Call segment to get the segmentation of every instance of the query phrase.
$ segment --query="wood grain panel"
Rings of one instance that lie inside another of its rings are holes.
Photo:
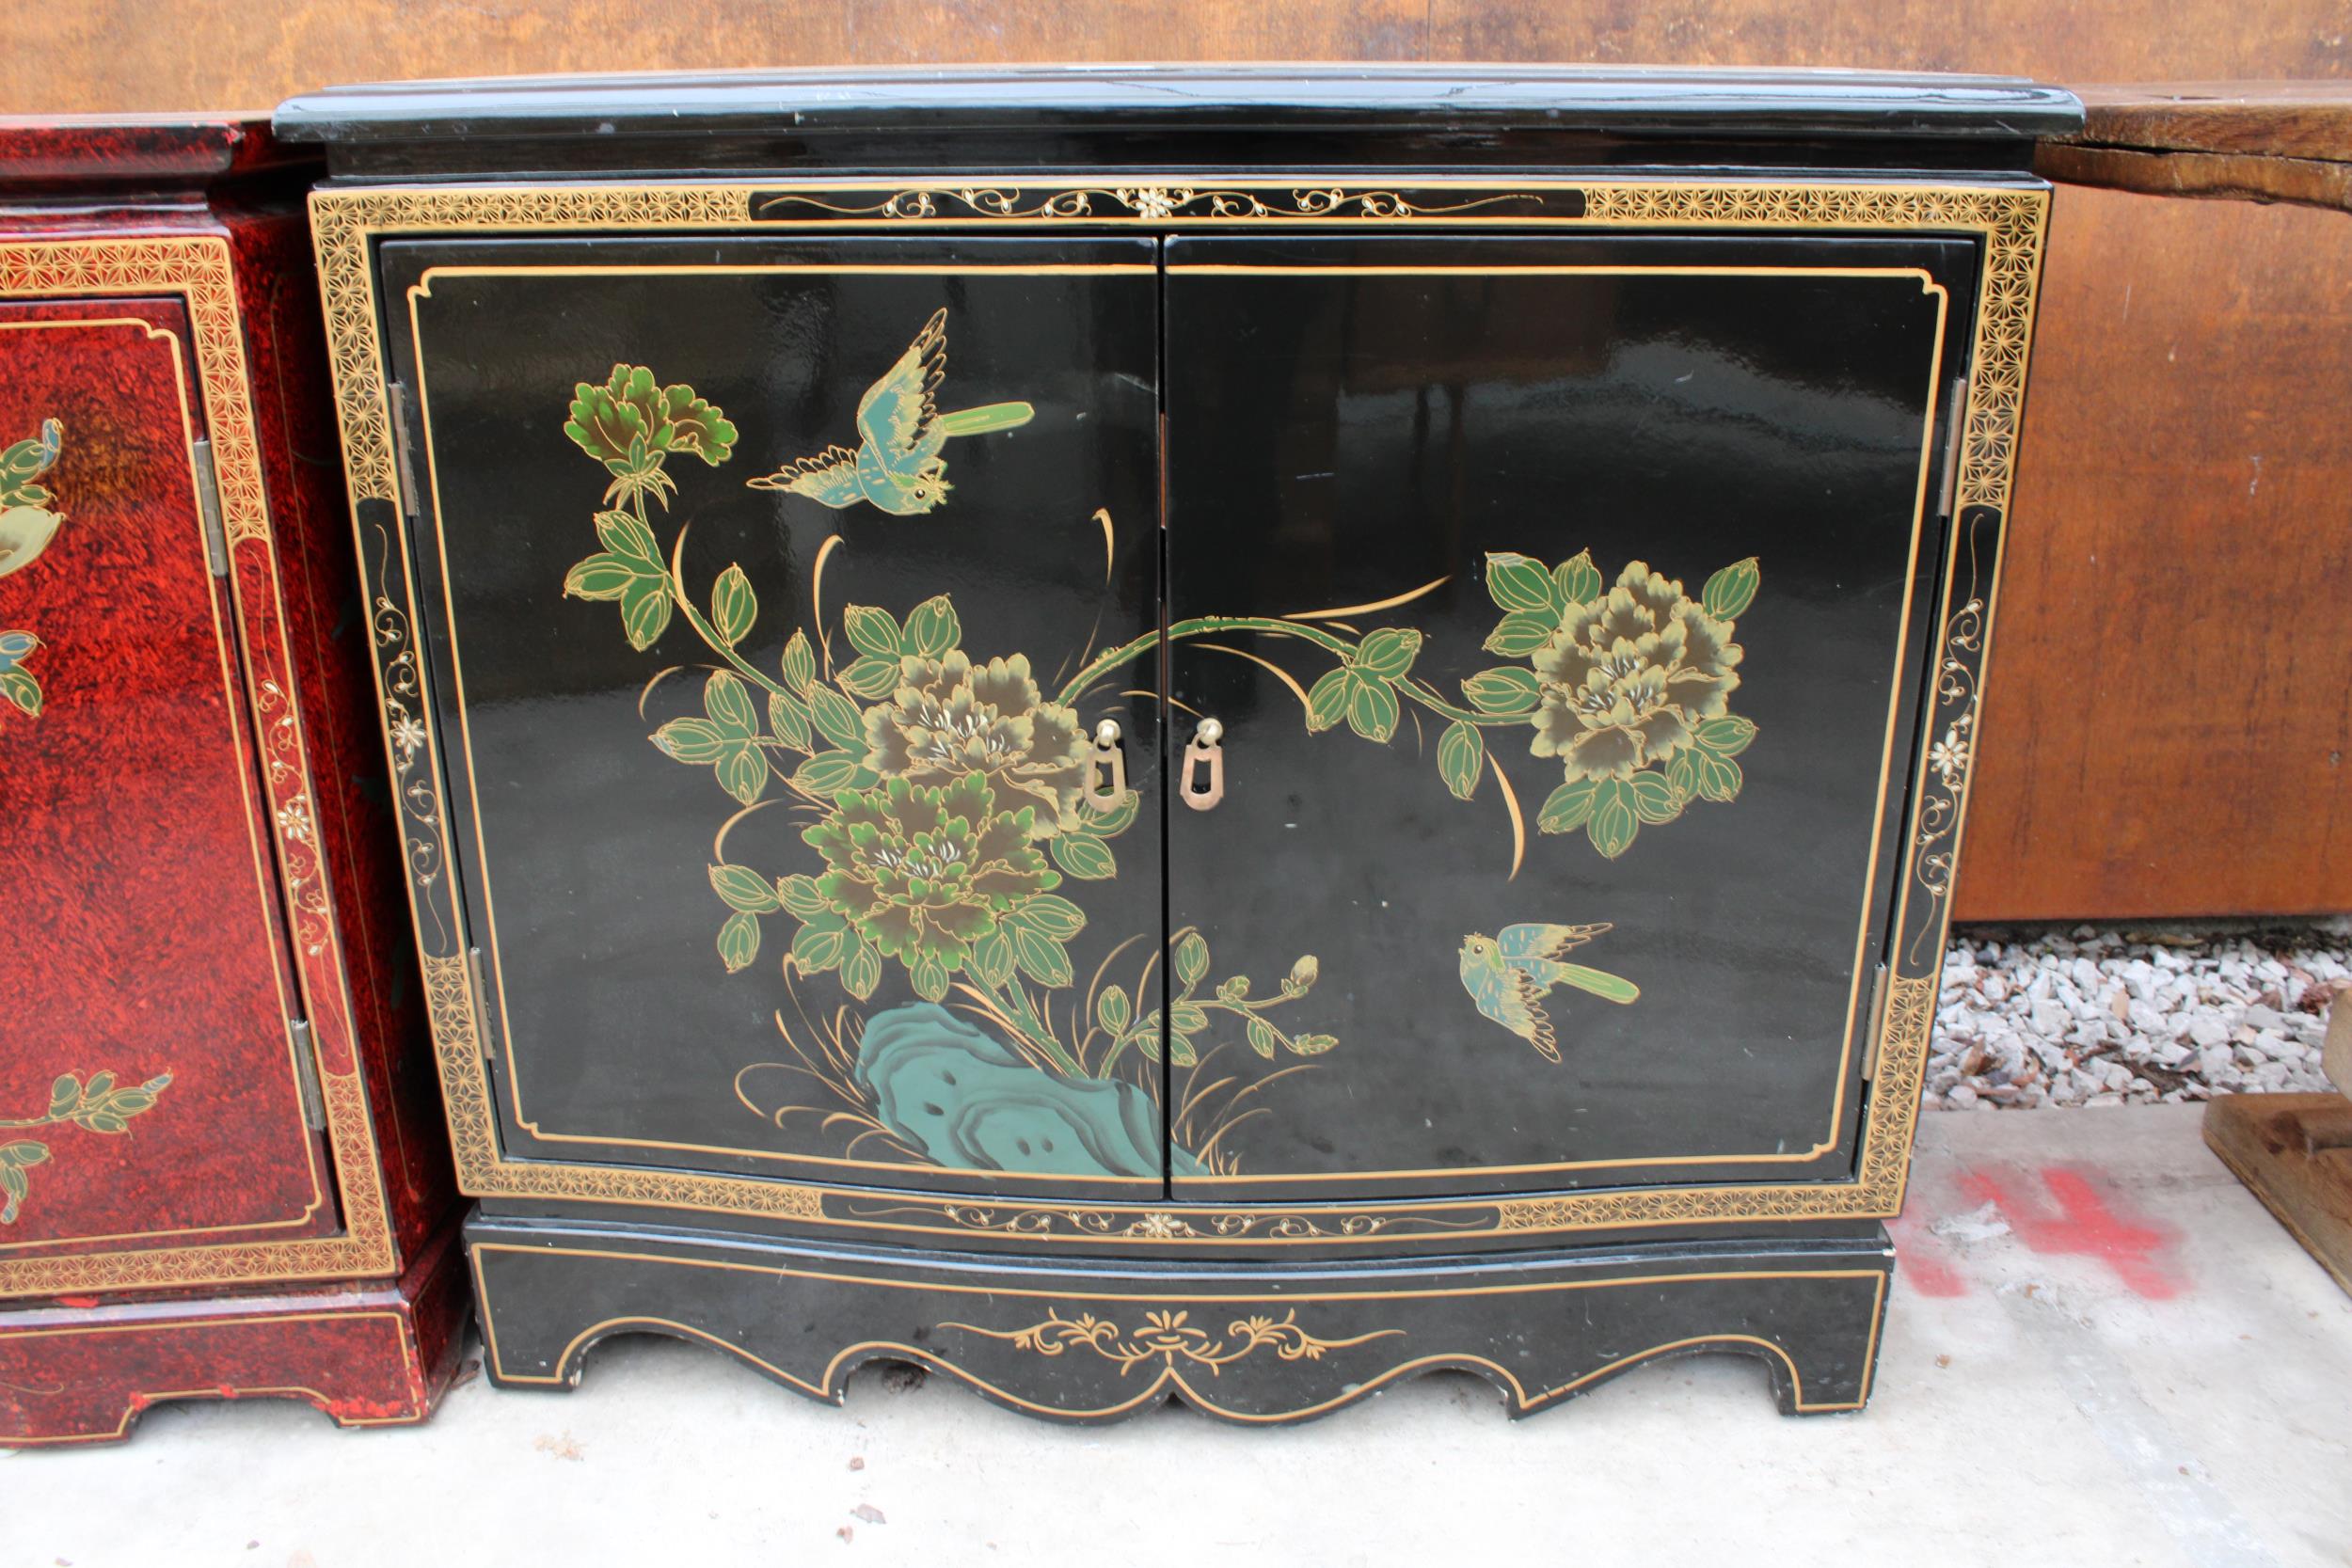
[[[2352,382],[2352,335],[2344,332],[2352,228],[2341,215],[2067,190],[2060,198],[1979,787],[1958,901],[1964,919],[2352,910],[2352,824],[2340,832],[2350,656],[2334,644],[2330,613],[2347,601],[2345,502],[2352,453],[2331,417]],[[2070,8],[2033,0],[1837,0],[1794,8],[1744,0],[1030,0],[1025,5],[946,0],[672,0],[657,13],[614,0],[87,0],[0,9],[0,103],[20,113],[258,105],[336,81],[529,71],[1149,58],[1534,60],[2010,71],[2068,82],[2352,77],[2352,10],[2344,0],[2292,0],[2185,13],[2153,0]]]
[[[2352,731],[2352,644],[2343,612],[2352,594],[2352,457],[2343,420],[2352,388],[2352,221],[2324,210],[2197,202],[2069,188],[2056,201],[2042,317],[1960,899],[1965,918],[2282,912],[2341,908],[2352,897],[2352,807],[2344,787]]]

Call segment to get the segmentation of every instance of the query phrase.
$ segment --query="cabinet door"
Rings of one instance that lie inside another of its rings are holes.
[[[191,443],[203,430],[186,310],[176,300],[129,298],[0,305],[0,901],[8,932],[0,968],[0,1258],[315,1236],[339,1225],[320,1145],[306,1123],[292,977],[230,594],[210,568]]]
[[[1224,800],[1212,810],[1170,812],[1172,1174],[1184,1196],[1295,1199],[1851,1176],[1869,982],[1885,922],[1941,538],[1942,413],[1963,356],[1974,251],[1936,240],[1173,239],[1167,249],[1170,748],[1185,744],[1197,714],[1223,723]]]
[[[1161,909],[1157,741],[1156,275],[1152,243],[925,239],[391,242],[383,252],[394,376],[407,388],[412,481],[428,502],[412,533],[470,942],[480,950],[501,1132],[510,1154],[945,1190],[1120,1195],[1162,1190],[1157,1066],[1136,1042],[1153,990]],[[1097,724],[1120,724],[1130,788],[1102,811],[1082,799]]]

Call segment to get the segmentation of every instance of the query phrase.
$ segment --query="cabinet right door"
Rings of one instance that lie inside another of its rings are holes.
[[[1893,891],[1947,510],[1941,494],[1978,272],[1972,245],[1931,238],[1427,237],[1173,238],[1167,246],[1166,466],[1171,768],[1204,719],[1222,725],[1223,799],[1204,811],[1169,803],[1168,1088],[1172,1182],[1183,1198],[1295,1201],[1851,1176],[1874,976]]]

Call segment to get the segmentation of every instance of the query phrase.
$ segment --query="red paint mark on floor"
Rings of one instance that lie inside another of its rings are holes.
[[[2106,1264],[2131,1291],[2146,1299],[2169,1300],[2180,1294],[2185,1283],[2161,1264],[2159,1255],[2169,1251],[2176,1233],[2153,1222],[2117,1214],[2085,1172],[2070,1167],[2053,1166],[2042,1168],[2039,1179],[2057,1206],[2055,1212],[2042,1204],[2023,1201],[1997,1177],[1971,1170],[1961,1177],[1961,1190],[1973,1199],[1996,1205],[2019,1239],[2033,1252],[2043,1255],[2090,1257]]]
[[[1912,1210],[1887,1226],[1898,1253],[1897,1277],[1922,1296],[1951,1299],[1967,1293],[1967,1285],[1949,1254],[1915,1216],[1917,1211]]]

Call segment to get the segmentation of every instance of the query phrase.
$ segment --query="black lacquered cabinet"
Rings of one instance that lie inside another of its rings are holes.
[[[2024,138],[2074,123],[2065,94],[1989,79],[1089,71],[350,88],[286,105],[280,129],[326,141],[339,177],[313,203],[386,721],[481,1300],[499,1382],[565,1386],[605,1334],[653,1329],[711,1341],[819,1396],[867,1357],[914,1358],[1038,1414],[1096,1419],[1176,1394],[1236,1420],[1305,1418],[1434,1365],[1483,1370],[1525,1412],[1646,1358],[1716,1347],[1761,1356],[1785,1409],[1850,1409],[1867,1397],[1964,801],[2046,210]]]

